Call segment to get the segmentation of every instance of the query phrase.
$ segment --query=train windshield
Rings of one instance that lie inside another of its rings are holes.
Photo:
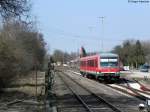
[[[118,59],[116,58],[101,58],[100,61],[100,66],[103,67],[117,67],[118,65]]]

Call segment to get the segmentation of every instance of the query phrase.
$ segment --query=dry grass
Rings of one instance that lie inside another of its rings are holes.
[[[36,83],[36,74],[35,72],[31,72],[30,74],[22,76],[23,77],[18,77],[16,81],[15,79],[15,83],[14,81],[8,88],[5,88],[5,90],[10,91],[14,91],[12,90],[17,91],[24,92],[24,93],[34,96],[36,95],[36,86],[37,88],[37,95],[40,95],[42,90],[43,88],[44,90],[45,78],[45,72],[39,72],[41,71],[37,72],[37,86]]]
[[[46,107],[43,105],[45,100],[44,94],[45,95],[44,85],[45,81],[45,73],[43,72],[37,72],[37,82],[38,86],[37,87],[37,95],[36,92],[36,77],[35,72],[33,72],[31,73],[27,75],[22,77],[18,77],[16,81],[11,84],[12,85],[7,88],[5,88],[4,87],[3,92],[0,93],[0,104],[4,105],[9,102],[15,101],[16,99],[19,100],[24,100],[30,102],[30,103],[32,102],[34,103],[32,104],[23,105],[25,104],[23,102],[17,103],[15,104],[8,108],[4,108],[4,110],[10,110],[14,108],[14,107],[12,106],[19,107],[14,109],[16,109],[16,111],[23,112],[43,112],[43,109]],[[0,112],[2,109],[3,111],[3,106],[0,106]],[[36,105],[34,102],[37,102]],[[42,90],[42,95],[41,93]],[[22,110],[19,110],[20,109]],[[25,111],[22,111],[23,110]]]

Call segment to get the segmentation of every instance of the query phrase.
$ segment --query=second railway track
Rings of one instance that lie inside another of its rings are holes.
[[[150,98],[145,96],[150,96],[150,92],[146,92],[149,91],[150,91],[150,90],[149,90],[146,88],[147,91],[143,91],[136,89],[135,89],[131,87],[130,88],[129,82],[125,79],[123,79],[123,83],[124,81],[127,85],[128,86],[117,84],[113,84],[117,86],[112,86],[111,84],[107,84],[103,83],[105,85],[111,88],[124,93],[135,97],[141,100],[146,101],[146,99]],[[134,82],[139,83],[138,81],[134,80]],[[130,92],[126,91],[128,90],[132,91]],[[122,89],[123,88],[125,89]]]
[[[92,112],[121,112],[123,111],[119,109],[113,105],[109,102],[105,100],[101,97],[91,91],[87,88],[76,81],[67,75],[67,77],[64,72],[59,72],[59,76],[64,83],[67,87],[67,89],[68,87],[70,91],[71,90],[74,95],[78,100],[84,107],[87,110],[85,111]]]

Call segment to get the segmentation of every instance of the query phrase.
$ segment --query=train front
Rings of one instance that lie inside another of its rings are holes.
[[[115,80],[120,78],[120,73],[119,60],[119,56],[117,54],[109,53],[102,53],[104,54],[100,54],[99,64],[100,76],[99,78],[101,78],[105,80]]]

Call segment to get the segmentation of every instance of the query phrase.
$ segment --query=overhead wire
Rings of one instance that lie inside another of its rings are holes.
[[[63,30],[56,28],[58,29],[54,28],[56,29],[53,28],[54,32],[50,32],[53,33],[57,34],[56,35],[65,36],[61,38],[69,38],[67,37],[74,39],[81,39],[94,40],[96,41],[102,39],[95,36],[91,36],[93,35],[89,36],[76,34],[74,33],[66,32]],[[103,38],[104,41],[123,41],[126,39],[122,39],[110,38]],[[58,38],[57,36],[55,37]],[[91,39],[91,37],[92,37],[92,38]]]

